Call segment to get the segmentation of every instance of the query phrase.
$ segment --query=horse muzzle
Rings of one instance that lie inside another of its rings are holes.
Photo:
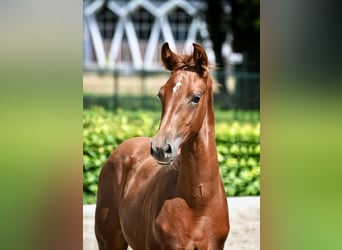
[[[169,143],[163,142],[165,143],[157,143],[155,139],[153,139],[151,143],[150,153],[159,164],[164,165],[168,165],[172,163],[172,162],[178,154],[178,148],[177,146]]]

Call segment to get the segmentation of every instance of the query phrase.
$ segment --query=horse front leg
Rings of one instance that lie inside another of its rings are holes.
[[[115,182],[117,173],[109,161],[103,168],[100,175],[99,180],[97,199],[95,214],[95,234],[98,242],[99,250],[125,250],[129,247],[122,233],[121,228],[118,211],[119,211],[118,187],[119,185]]]
[[[95,218],[95,234],[98,242],[99,250],[112,250],[116,249],[119,250],[125,250],[129,247],[122,233],[117,208],[114,204],[110,207],[106,206],[101,206],[101,202],[98,202],[96,209]]]

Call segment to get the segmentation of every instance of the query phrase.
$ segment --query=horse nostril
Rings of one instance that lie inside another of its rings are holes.
[[[164,151],[167,153],[172,153],[172,149],[170,144],[166,144],[164,148]]]
[[[154,156],[155,155],[157,151],[153,144],[153,142],[151,142],[150,151],[151,155]]]
[[[151,142],[150,150],[150,154],[155,158],[161,160],[166,159],[168,156],[165,154],[171,154],[172,152],[172,146],[169,144],[163,144],[163,146],[161,147],[156,146],[152,143]]]

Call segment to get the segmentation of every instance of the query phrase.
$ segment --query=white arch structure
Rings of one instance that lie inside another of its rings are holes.
[[[84,57],[84,64],[85,68],[92,68],[104,70],[143,70],[147,71],[160,69],[160,62],[155,60],[156,53],[159,53],[160,42],[160,38],[169,43],[170,47],[175,51],[177,47],[168,18],[168,15],[177,8],[184,10],[191,18],[191,22],[187,34],[183,50],[189,50],[191,44],[199,38],[206,49],[210,61],[215,62],[215,58],[206,24],[202,17],[198,13],[198,9],[193,6],[190,2],[183,0],[178,0],[162,1],[155,2],[151,0],[132,0],[128,2],[123,2],[111,0],[107,1],[103,0],[96,0],[84,6],[84,42],[84,49],[89,51],[93,49],[95,56],[95,61],[85,54]],[[142,54],[137,34],[131,17],[138,8],[143,8],[153,16],[154,21],[151,28],[151,32],[143,55]],[[96,14],[101,11],[104,6],[110,10],[118,19],[110,45],[109,52],[106,54],[104,46],[104,40],[101,36],[100,30],[96,18]],[[130,52],[131,60],[130,65],[124,64],[119,60],[119,54],[122,47],[124,36],[126,36],[127,44]]]

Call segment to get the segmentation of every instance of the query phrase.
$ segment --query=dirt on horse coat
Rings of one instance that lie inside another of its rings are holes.
[[[171,71],[170,79],[161,87],[158,95],[162,104],[162,113],[160,127],[154,138],[141,137],[129,139],[121,144],[110,156],[100,174],[95,219],[95,232],[100,250],[109,249],[127,249],[128,245],[135,250],[180,249],[194,250],[215,249],[223,249],[229,230],[229,223],[227,201],[219,171],[215,140],[215,130],[213,104],[213,83],[209,75],[208,59],[205,51],[199,44],[193,44],[194,50],[192,55],[180,55],[171,51],[166,42],[161,49],[161,57],[165,68]]]

